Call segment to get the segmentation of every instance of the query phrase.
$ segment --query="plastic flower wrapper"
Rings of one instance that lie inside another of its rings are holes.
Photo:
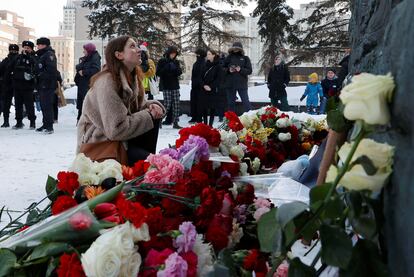
[[[86,241],[95,237],[98,236],[102,226],[93,215],[86,203],[75,207],[56,216],[52,216],[41,222],[9,238],[0,244],[0,247],[15,250],[19,252],[47,242],[57,242]]]
[[[241,176],[233,178],[233,181],[244,184],[249,184],[253,185],[255,189],[255,193],[260,195],[264,197],[267,197],[268,191],[272,184],[281,179],[285,179],[285,178],[282,174],[278,173],[271,173],[271,174],[249,175],[245,176]]]

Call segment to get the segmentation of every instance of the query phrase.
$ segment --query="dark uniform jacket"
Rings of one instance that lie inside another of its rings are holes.
[[[54,50],[49,46],[45,48],[37,51],[38,61],[38,83],[37,85],[38,89],[51,89],[55,90],[57,87],[57,62]]]

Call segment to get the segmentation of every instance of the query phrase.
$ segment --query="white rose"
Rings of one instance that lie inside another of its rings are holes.
[[[125,277],[138,276],[139,269],[142,261],[140,254],[139,255],[137,247],[134,252],[132,252],[130,256],[125,258],[125,261],[122,266],[121,270],[120,277]]]
[[[350,120],[362,120],[369,124],[378,124],[383,125],[388,123],[390,119],[390,113],[386,102],[392,97],[392,93],[395,87],[395,83],[391,74],[379,76],[367,73],[363,73],[352,78],[352,83],[344,87],[341,93],[340,97],[345,106],[344,111],[344,116]]]
[[[276,126],[279,128],[285,128],[291,125],[290,119],[286,117],[285,118],[281,118],[276,121]]]
[[[148,225],[145,223],[143,223],[139,229],[135,228],[133,224],[131,224],[131,229],[132,237],[134,242],[143,241],[148,241],[150,240],[149,229]]]
[[[94,173],[83,173],[79,174],[78,172],[79,175],[78,180],[81,185],[98,185],[100,182],[100,180],[98,176]]]
[[[287,141],[291,139],[291,135],[288,131],[288,133],[279,133],[278,135],[278,139],[283,142]]]
[[[99,183],[102,183],[105,179],[110,178],[114,178],[118,181],[122,181],[123,180],[122,171],[121,172],[118,168],[112,167],[106,167],[102,171],[98,173]]]
[[[70,171],[75,172],[79,175],[90,172],[92,165],[93,167],[93,162],[87,157],[82,153],[79,153],[76,157],[72,164],[70,168]]]
[[[350,171],[346,172],[338,184],[351,190],[365,190],[378,191],[383,187],[392,171],[393,156],[395,148],[387,144],[378,143],[370,139],[363,139],[358,146],[351,160],[351,162],[356,160],[357,158],[365,155],[372,161],[373,165],[377,168],[377,172],[373,175],[368,175],[362,165],[357,164],[352,167]],[[339,157],[342,162],[345,161],[351,149],[352,145],[348,143],[345,143],[338,152]],[[331,166],[327,174],[327,182],[333,182],[339,172],[335,166]]]
[[[239,159],[240,160],[244,157],[244,153],[243,148],[239,145],[237,145],[230,148],[230,154],[233,155],[237,156]]]

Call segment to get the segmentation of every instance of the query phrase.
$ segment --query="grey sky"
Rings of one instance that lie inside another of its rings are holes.
[[[0,10],[9,10],[15,12],[24,17],[25,25],[34,28],[37,36],[54,36],[58,35],[59,22],[62,21],[63,13],[63,7],[68,0],[0,0]],[[299,8],[299,4],[311,2],[313,0],[288,0],[286,2],[294,8]],[[254,9],[254,4],[250,3],[248,7],[242,11],[246,15]]]

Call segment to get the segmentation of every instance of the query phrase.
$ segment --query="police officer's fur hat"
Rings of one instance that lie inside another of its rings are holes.
[[[8,52],[12,51],[17,51],[18,53],[19,49],[19,46],[16,44],[9,44],[8,50],[10,51]]]
[[[23,48],[25,46],[31,47],[29,48],[34,49],[34,43],[30,41],[23,41],[22,44]]]
[[[45,37],[42,37],[38,39],[37,38],[36,45],[43,45],[50,46],[50,41],[49,39]]]

